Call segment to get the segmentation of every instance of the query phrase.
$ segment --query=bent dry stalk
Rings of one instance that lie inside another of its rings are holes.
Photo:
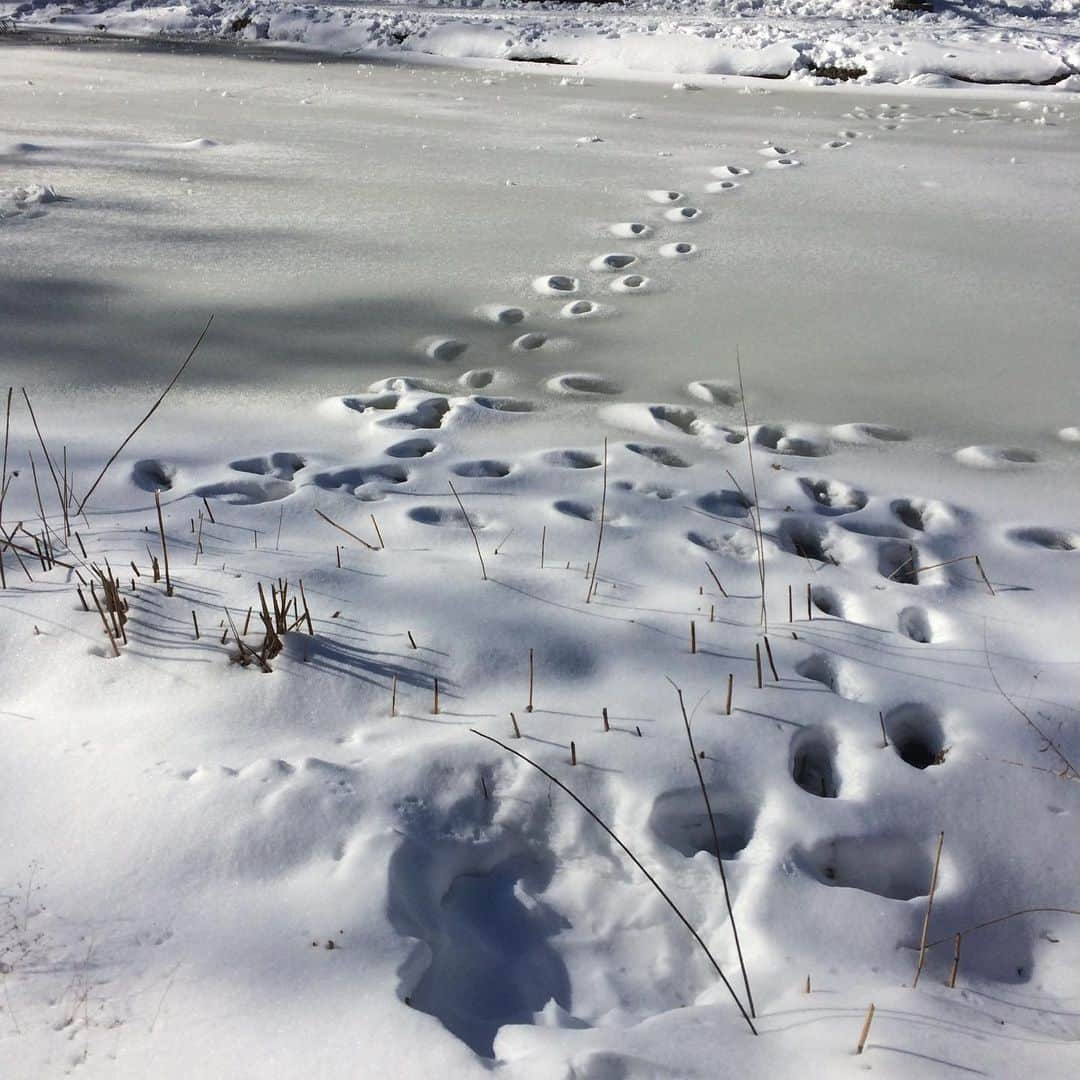
[[[757,1030],[750,1016],[711,952],[696,930],[679,908],[645,867],[608,825],[581,799],[570,789],[547,770],[524,754],[508,746],[500,740],[470,727],[472,733],[492,743],[530,765],[563,791],[572,799],[595,821],[642,873],[688,931],[706,956],[731,996],[752,1034],[757,1035]]]

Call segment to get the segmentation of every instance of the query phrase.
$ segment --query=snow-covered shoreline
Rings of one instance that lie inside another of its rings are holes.
[[[430,3],[291,4],[276,0],[147,4],[115,0],[81,6],[34,1],[30,3],[1,3],[0,10],[21,27],[134,36],[160,36],[297,46],[333,55],[432,56],[453,60],[500,62],[543,61],[591,74],[762,77],[817,85],[851,79],[873,84],[896,83],[928,87],[1015,84],[1080,89],[1080,48],[1076,43],[1080,16],[1071,0],[1010,8],[977,1],[935,13],[902,13],[877,0],[839,5],[783,0],[762,4],[685,2],[679,3],[474,5]]]

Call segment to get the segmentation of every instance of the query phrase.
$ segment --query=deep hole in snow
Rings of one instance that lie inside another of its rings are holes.
[[[835,740],[830,733],[820,728],[810,728],[796,734],[791,743],[791,773],[794,780],[804,791],[821,798],[837,798],[839,791],[839,783],[834,765],[835,753]]]
[[[796,861],[823,884],[857,889],[892,899],[907,900],[927,894],[932,864],[927,847],[906,836],[887,835],[883,836],[847,836],[821,841],[796,853]]]
[[[536,897],[550,879],[551,867],[530,856],[519,854],[508,857],[485,872],[463,873],[454,878],[439,904],[418,934],[430,948],[430,963],[408,995],[410,1005],[437,1018],[451,1032],[483,1057],[492,1057],[495,1034],[505,1024],[531,1024],[551,999],[564,1009],[570,1009],[570,982],[565,966],[548,941],[568,926],[567,921]],[[409,891],[405,873],[393,876],[397,888]]]
[[[928,708],[919,704],[905,704],[892,709],[885,714],[885,726],[890,742],[901,759],[914,768],[923,769],[943,763],[948,750],[945,744],[942,726],[936,714]]]
[[[649,824],[656,837],[689,858],[702,851],[716,856],[711,826],[700,787],[690,787],[666,793],[657,799],[649,818]],[[756,812],[751,806],[729,790],[711,786],[708,790],[720,848],[719,855],[724,860],[732,859],[747,846],[753,834]]]

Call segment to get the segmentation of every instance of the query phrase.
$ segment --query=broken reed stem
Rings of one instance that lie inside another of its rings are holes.
[[[1035,907],[1018,910],[971,926],[959,931],[957,935],[952,935],[929,942],[926,947],[928,949],[936,947],[950,940],[955,936],[964,936],[975,931],[1010,920],[1023,915],[1037,913],[1050,913],[1080,916],[1080,910],[1057,907]]]
[[[170,597],[173,595],[173,590],[170,577],[169,564],[160,499],[160,492],[155,489],[155,501],[156,507],[162,546],[166,588],[166,595]]]
[[[955,988],[959,964],[962,939],[962,935],[958,933],[954,937],[954,954],[949,976],[947,982],[948,988]]]
[[[275,546],[275,551],[279,551],[280,540],[283,522],[284,504],[282,504],[279,509],[279,522],[276,535]]]
[[[202,500],[208,516],[212,524],[216,524],[210,505],[206,497],[203,497]]]
[[[710,564],[706,560],[705,564],[714,582],[717,586],[721,594],[726,599],[728,596],[718,577]]]
[[[759,575],[761,587],[761,620],[765,633],[768,629],[766,593],[766,579],[765,560],[760,517],[760,507],[749,425],[747,405],[741,368],[741,356],[737,345],[736,356],[738,378],[752,486],[753,504],[751,519],[754,523],[759,565]]]
[[[811,976],[807,973],[804,989],[804,993],[808,995],[811,993]]]
[[[521,734],[517,719],[514,713],[510,712],[510,717],[514,732],[514,737],[519,739],[521,738]]]
[[[883,712],[879,710],[879,720],[882,738],[882,748],[887,748],[889,745]]]
[[[789,584],[787,588],[788,594],[788,603],[789,623],[794,623],[793,608],[793,590],[791,585]]]
[[[439,715],[439,681],[436,676],[433,680],[433,707],[432,711],[434,715]]]
[[[317,508],[313,508],[315,514],[323,520],[346,535],[355,540],[368,549],[374,551],[378,549],[367,541],[361,538],[330,518],[330,517]]]
[[[397,713],[397,697],[398,677],[395,673],[392,678],[390,716],[395,717]]]
[[[374,514],[370,515],[377,538],[378,538],[380,550],[385,549],[385,544],[381,532]]]
[[[945,832],[941,831],[939,837],[931,877],[927,906],[924,917],[920,939],[919,951],[913,985],[913,989],[917,986],[925,960],[928,931],[937,883]]]
[[[592,564],[592,573],[585,603],[589,604],[596,589],[596,579],[606,518],[606,501],[608,478],[608,441],[605,436],[604,445],[602,491],[602,499],[596,551]]]
[[[529,648],[529,679],[527,712],[531,713],[533,709],[534,673],[534,648]]]
[[[763,678],[761,656],[761,649],[759,643],[755,643],[755,658],[757,682],[757,689],[763,688]]]
[[[493,737],[471,728],[472,733],[493,743],[526,763],[539,772],[563,791],[596,822],[641,872],[685,927],[706,956],[731,996],[751,1032],[757,1036],[757,1030],[741,1001],[706,944],[687,918],[640,861],[605,822],[578,796],[552,774],[530,758]]]
[[[968,559],[973,560],[985,585],[992,596],[997,596],[984,570],[979,554],[972,554],[955,557],[947,560],[926,566],[916,566],[917,553],[912,546],[912,555],[897,567],[887,576],[887,580],[891,580],[907,567],[911,566],[916,577],[920,574],[954,564]]]
[[[200,640],[200,634],[199,627],[195,610],[193,608],[192,613],[192,617],[194,626],[195,640]]]
[[[733,688],[733,674],[729,673],[728,678],[725,711],[725,715],[731,715],[732,710]]]
[[[335,545],[335,549],[336,559],[337,568],[341,569],[341,557],[340,553],[341,549],[340,545]]]
[[[855,1053],[858,1055],[862,1055],[868,1036],[875,1011],[875,1007],[872,1002],[867,1011],[863,1024]]]
[[[540,564],[539,566],[540,570],[544,570],[546,537],[546,525],[542,529],[540,548]]]
[[[461,511],[472,536],[482,571],[482,580],[486,581],[488,580],[481,550],[475,530],[462,502],[452,482],[448,480],[448,483]]]
[[[669,677],[668,679],[676,691],[692,758],[703,798],[711,830],[714,848],[720,873],[726,907],[743,981],[751,1017],[756,1017],[756,1013],[749,982],[747,970],[741,947],[722,858],[716,823],[693,737],[690,721],[687,714],[682,691]]]
[[[610,732],[610,726],[607,706],[602,708],[602,715],[603,729],[605,733]]]
[[[577,764],[576,743],[571,739],[570,748],[571,758],[570,762],[571,766],[576,766]]]
[[[71,534],[68,509],[62,487],[47,447],[25,388],[21,388],[32,422],[52,477],[60,504],[63,518],[65,539],[69,538]]]
[[[91,595],[103,624],[113,650],[115,657],[120,657],[120,651],[115,636],[95,591],[91,588]]]
[[[764,642],[766,654],[774,681],[779,681],[779,677],[776,669],[770,643],[768,637],[764,636]]]
[[[808,581],[806,588],[806,596],[807,618],[808,621],[812,621],[812,588],[810,583]]]
[[[690,620],[690,651],[693,656],[697,653],[696,628],[694,620]]]
[[[129,442],[151,417],[161,404],[166,396],[178,380],[188,365],[198,349],[207,333],[214,318],[212,313],[205,326],[188,355],[166,387],[145,415],[122,442],[118,448],[108,460],[81,501],[76,512],[82,514],[86,504],[108,470]]]
[[[201,538],[204,520],[204,516],[201,510],[199,512],[199,524],[195,544],[194,565],[198,566],[198,561],[199,557],[202,552]]]

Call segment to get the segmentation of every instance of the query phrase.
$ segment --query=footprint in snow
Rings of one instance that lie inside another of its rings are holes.
[[[643,239],[649,236],[653,231],[652,227],[647,224],[639,222],[622,222],[609,226],[609,232],[614,236],[621,239]]]
[[[651,281],[648,277],[638,274],[630,274],[618,278],[611,283],[610,287],[611,291],[624,294],[643,293],[650,290]]]
[[[666,211],[664,216],[667,220],[679,223],[693,221],[701,217],[703,212],[698,208],[690,206],[682,206],[680,207],[674,207]]]
[[[534,279],[532,285],[534,290],[541,295],[552,296],[566,295],[577,292],[580,286],[579,280],[571,276],[554,274],[556,275],[545,275]]]
[[[751,171],[747,168],[728,164],[714,167],[709,170],[713,176],[721,179],[746,176],[750,175]]]
[[[648,198],[652,201],[661,204],[670,204],[680,202],[685,196],[682,192],[660,189],[655,189],[647,192]]]
[[[666,244],[660,247],[658,252],[662,257],[674,259],[679,259],[686,258],[698,252],[698,247],[692,243],[683,241]]]
[[[589,266],[591,270],[617,272],[634,265],[639,261],[638,257],[632,254],[615,252],[601,255],[591,260]]]

